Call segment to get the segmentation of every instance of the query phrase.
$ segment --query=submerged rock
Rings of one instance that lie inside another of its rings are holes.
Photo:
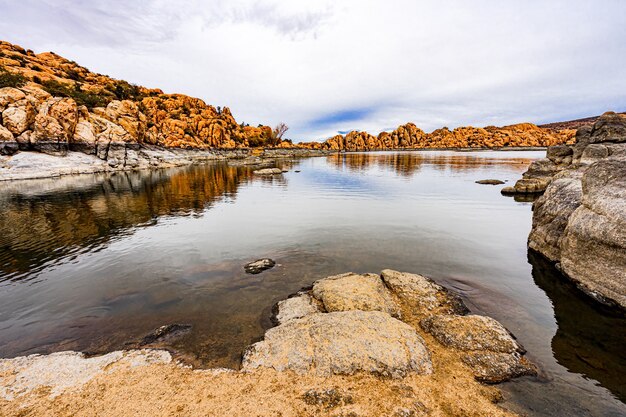
[[[298,319],[291,320],[266,332],[264,340],[249,347],[244,354],[242,368],[249,371],[259,367],[269,367],[280,371],[291,370],[299,373],[312,372],[318,375],[345,374],[351,375],[357,372],[362,371],[396,378],[405,376],[410,372],[425,374],[432,374],[432,365],[429,354],[423,340],[411,326],[398,320],[383,312],[354,310],[312,314]]]
[[[156,343],[161,343],[169,341],[176,338],[181,337],[191,331],[192,326],[188,324],[168,324],[158,328],[154,331],[147,335],[140,341],[139,346],[143,346]]]
[[[275,266],[275,261],[269,258],[263,258],[246,264],[244,267],[245,272],[249,274],[258,274],[262,272]]]

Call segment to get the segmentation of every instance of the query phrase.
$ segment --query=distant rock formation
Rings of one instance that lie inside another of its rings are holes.
[[[574,129],[575,130],[580,128],[584,126],[590,126],[594,124],[601,116],[592,116],[594,117],[589,117],[571,120],[567,121],[555,122],[539,125],[539,127],[544,128],[558,130]],[[626,114],[626,112],[622,112],[621,114]]]
[[[451,130],[446,127],[427,133],[412,123],[407,123],[390,132],[381,132],[377,137],[365,132],[353,131],[344,136],[339,134],[323,142],[311,142],[294,145],[291,141],[281,140],[269,126],[260,125],[256,127],[237,122],[228,107],[221,108],[209,105],[200,99],[180,94],[164,94],[160,89],[149,89],[93,72],[52,52],[36,54],[17,45],[0,40],[0,153],[10,155],[20,150],[31,150],[62,155],[70,149],[94,155],[115,165],[130,146],[153,145],[169,148],[198,149],[228,149],[253,147],[300,148],[340,151],[355,151],[436,148],[489,148],[535,146],[549,146],[571,142],[575,131],[570,129],[559,130],[545,129],[529,123],[524,123],[501,127],[461,127]]]
[[[451,131],[446,127],[427,133],[412,123],[407,123],[390,132],[381,132],[377,137],[362,131],[352,131],[345,135],[337,135],[320,144],[312,143],[306,145],[320,149],[356,151],[404,149],[447,148],[489,148],[512,147],[543,147],[573,142],[575,130],[566,130],[558,131],[542,128],[530,123],[524,123],[501,127],[489,126],[484,128],[466,127],[460,127]]]
[[[538,179],[529,177],[522,181],[540,181],[545,187],[545,193],[533,204],[533,225],[528,241],[528,246],[558,264],[563,273],[573,280],[584,292],[601,302],[626,309],[626,115],[609,112],[601,116],[593,126],[585,126],[577,131],[576,142],[573,146],[550,148],[547,153],[547,158],[534,162],[524,176],[531,172],[543,174]]]

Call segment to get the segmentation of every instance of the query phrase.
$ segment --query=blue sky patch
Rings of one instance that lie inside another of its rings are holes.
[[[354,109],[348,109],[335,112],[326,115],[313,120],[308,123],[312,127],[321,127],[343,122],[350,122],[362,120],[370,115],[374,112],[374,108],[358,108]]]

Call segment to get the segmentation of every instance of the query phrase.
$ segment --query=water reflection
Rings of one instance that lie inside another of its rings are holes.
[[[624,350],[626,346],[626,318],[606,310],[581,294],[574,285],[564,279],[554,266],[539,254],[529,251],[528,258],[533,267],[532,273],[535,283],[544,290],[552,302],[558,327],[551,343],[554,355],[559,364],[563,365],[573,372],[579,373],[596,380],[623,401],[626,401],[626,357]]]
[[[554,363],[555,356],[563,366],[597,380],[615,392],[622,392],[615,371],[623,372],[623,362],[616,362],[617,346],[592,329],[596,315],[566,301],[568,296],[548,284],[556,281],[533,261],[535,284],[527,258],[526,239],[531,223],[530,203],[501,197],[498,187],[475,184],[476,180],[488,178],[514,181],[541,152],[428,152],[352,153],[278,163],[291,171],[271,178],[251,174],[254,168],[212,164],[178,169],[99,176],[87,176],[0,184],[0,357],[68,350],[99,352],[128,347],[159,326],[172,323],[192,324],[192,331],[167,345],[196,365],[238,367],[243,348],[259,338],[267,327],[271,304],[322,277],[347,271],[374,272],[387,268],[423,273],[442,283],[455,285],[475,311],[492,315],[514,332],[540,365],[551,364],[553,398],[568,398],[563,414],[574,414],[581,391],[590,394],[578,402],[594,401],[594,410],[606,410],[607,391]],[[266,256],[274,258],[280,265],[257,276],[246,275],[242,267],[246,262]],[[554,313],[560,326],[551,352],[549,346],[554,333]],[[521,380],[517,384],[537,385],[535,381]],[[530,409],[522,397],[523,412]],[[610,319],[603,327],[617,326]],[[593,337],[600,343],[587,343]]]
[[[111,175],[81,176],[8,183],[0,191],[0,208],[3,214],[0,219],[0,281],[8,279],[18,279],[27,275],[31,277],[48,262],[86,251],[90,251],[135,227],[154,224],[157,218],[170,215],[181,216],[200,214],[217,200],[228,198],[234,199],[239,184],[251,176],[251,168],[231,167],[224,164],[146,172],[122,172]]]
[[[328,156],[329,161],[338,168],[345,169],[352,172],[356,172],[375,167],[387,171],[391,171],[402,176],[411,176],[419,172],[424,165],[431,166],[435,169],[444,171],[448,170],[454,172],[464,172],[475,171],[477,167],[486,168],[507,165],[514,168],[527,166],[528,158],[523,155],[519,154],[499,155],[489,152],[489,157],[485,157],[488,153],[474,152],[470,153],[458,152],[441,152],[425,151],[420,153],[414,152],[389,152],[367,153],[346,153]]]

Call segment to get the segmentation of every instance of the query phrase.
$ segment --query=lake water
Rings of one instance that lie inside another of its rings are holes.
[[[543,258],[527,253],[526,240],[531,224],[531,203],[500,196],[500,186],[478,185],[474,181],[493,177],[513,183],[532,160],[543,156],[545,152],[450,152],[427,151],[347,154],[280,162],[289,172],[268,179],[252,175],[252,168],[228,166],[224,163],[154,171],[0,183],[0,358],[70,349],[96,353],[128,347],[161,325],[172,323],[192,324],[192,330],[168,346],[194,365],[238,367],[243,347],[259,339],[270,325],[271,305],[322,277],[343,272],[376,272],[388,268],[424,274],[460,292],[472,312],[494,316],[513,332],[528,351],[528,357],[542,368],[540,378],[522,378],[502,385],[509,408],[531,415],[625,415],[626,321],[594,306],[579,295]],[[259,275],[245,275],[243,264],[261,257],[272,257],[279,265]]]

